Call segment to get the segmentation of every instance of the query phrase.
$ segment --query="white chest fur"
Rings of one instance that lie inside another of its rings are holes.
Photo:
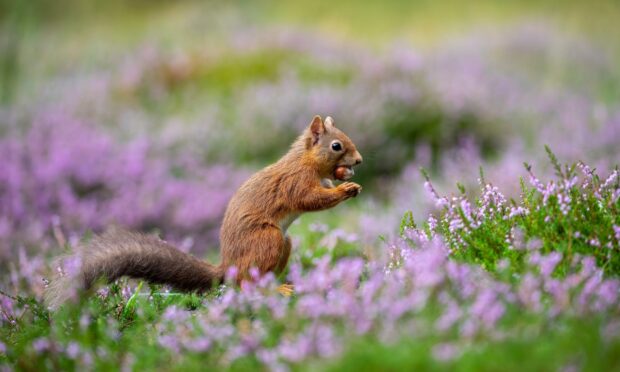
[[[297,213],[291,213],[283,218],[279,221],[279,225],[281,229],[283,234],[286,234],[286,232],[291,223],[295,221],[299,216],[301,214]]]
[[[332,180],[328,178],[325,178],[321,180],[321,182],[322,186],[326,188],[334,188],[334,186]]]

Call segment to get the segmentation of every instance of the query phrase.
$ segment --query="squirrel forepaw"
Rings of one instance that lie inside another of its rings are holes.
[[[338,186],[343,190],[347,197],[354,197],[358,195],[361,192],[362,188],[359,184],[352,182],[345,182]]]

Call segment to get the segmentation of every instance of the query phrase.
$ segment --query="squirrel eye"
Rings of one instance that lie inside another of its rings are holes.
[[[342,146],[340,142],[334,141],[331,145],[332,150],[336,151],[340,151],[342,150]]]

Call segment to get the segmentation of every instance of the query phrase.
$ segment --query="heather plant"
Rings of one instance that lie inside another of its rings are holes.
[[[98,231],[113,223],[143,230],[162,228],[171,238],[180,240],[191,235],[202,252],[216,240],[220,218],[231,194],[247,174],[224,164],[205,165],[184,154],[176,154],[157,149],[157,144],[147,138],[137,138],[124,142],[101,130],[65,114],[47,112],[31,120],[25,130],[16,125],[9,128],[7,135],[0,140],[0,157],[4,160],[0,164],[0,235],[0,256],[7,257],[16,252],[18,247],[35,248],[42,253],[50,246],[63,245],[71,238],[73,243],[87,230]],[[192,241],[186,241],[186,249],[192,248]]]
[[[613,235],[610,239],[603,228],[589,231],[580,226],[595,226],[602,219],[615,217],[618,190],[617,175],[601,180],[583,164],[583,178],[552,190],[546,199],[534,177],[522,204],[512,206],[481,177],[484,192],[478,204],[467,209],[462,196],[450,200],[436,195],[429,183],[432,199],[446,207],[442,216],[429,218],[424,228],[417,228],[407,216],[402,222],[402,236],[385,241],[374,256],[332,258],[333,248],[316,257],[310,266],[298,261],[291,265],[287,277],[297,290],[292,298],[276,295],[277,280],[270,274],[262,278],[255,272],[255,283],[244,283],[239,289],[229,283],[204,296],[175,294],[155,285],[147,292],[123,280],[88,296],[79,296],[56,313],[48,313],[37,297],[2,293],[0,341],[4,348],[0,362],[28,368],[151,368],[166,365],[181,369],[197,369],[206,366],[237,369],[262,368],[284,370],[306,366],[341,368],[356,366],[363,359],[370,365],[417,366],[432,368],[498,367],[517,368],[525,362],[518,356],[524,349],[533,350],[525,364],[536,369],[578,368],[591,369],[618,366],[617,351],[620,346],[616,333],[620,322],[620,283],[616,277],[614,248],[609,257],[600,257],[597,246],[573,244],[573,253],[559,243],[566,239],[564,228],[531,228],[526,237],[506,241],[510,214],[536,219],[541,208],[553,221],[564,221],[572,209],[562,208],[558,195],[567,192],[582,203],[610,211],[574,215],[573,226],[579,226],[589,240],[610,241],[617,250],[617,226],[612,224]],[[318,246],[331,246],[330,234],[351,242],[355,239],[316,225],[311,233],[325,233]],[[450,222],[476,216],[477,227],[467,233],[462,231],[467,222]],[[575,168],[559,168],[559,179],[574,175]],[[568,339],[582,340],[586,334],[590,345]],[[504,358],[487,358],[497,352]],[[398,359],[388,360],[394,352]]]
[[[474,138],[476,155],[486,164],[490,158],[494,169],[486,168],[491,175],[524,160],[537,166],[545,160],[535,152],[545,143],[551,145],[560,156],[571,161],[582,159],[598,169],[610,170],[613,164],[608,160],[618,156],[614,140],[619,135],[620,123],[616,95],[619,80],[611,56],[591,41],[567,36],[549,27],[534,23],[495,32],[494,36],[473,34],[429,52],[423,52],[407,45],[395,44],[376,51],[357,45],[330,40],[298,30],[274,29],[258,32],[242,29],[231,32],[222,45],[184,44],[172,49],[149,42],[115,56],[101,68],[72,72],[37,82],[42,88],[18,101],[6,114],[10,116],[37,108],[35,116],[45,115],[50,107],[61,108],[72,117],[128,141],[146,138],[149,142],[211,163],[240,164],[258,167],[279,157],[311,116],[317,113],[330,114],[366,154],[364,167],[357,176],[369,191],[378,177],[396,175],[416,158],[418,147],[428,147],[432,169],[446,172],[446,154],[464,148],[464,139]],[[467,182],[470,164],[461,164],[461,174],[450,175]],[[517,184],[507,176],[505,185]],[[545,71],[556,71],[558,75],[546,76]]]
[[[431,53],[424,53],[408,46],[394,45],[378,53],[360,46],[324,39],[301,31],[271,30],[260,32],[237,30],[226,45],[206,48],[202,45],[191,45],[171,50],[147,44],[115,59],[102,71],[82,72],[44,82],[45,89],[37,98],[44,106],[59,105],[78,117],[115,130],[128,137],[147,136],[215,162],[263,164],[278,157],[311,116],[317,113],[329,113],[367,154],[364,171],[359,176],[369,181],[378,175],[394,175],[416,155],[415,146],[426,145],[430,147],[434,167],[439,168],[444,153],[460,145],[463,137],[474,137],[483,157],[506,153],[519,146],[521,154],[548,142],[562,156],[571,160],[580,158],[601,168],[617,152],[612,140],[618,132],[618,111],[613,94],[617,79],[611,58],[592,43],[563,35],[552,29],[534,24],[498,32],[493,38],[483,35],[471,35]],[[585,76],[587,83],[574,84],[562,73],[546,85],[539,71],[579,72],[569,76]],[[599,76],[605,76],[610,94],[602,96],[595,88],[603,86]],[[518,62],[513,57],[515,49],[520,52]]]
[[[446,154],[468,148],[462,143],[472,138],[481,163],[492,159],[490,173],[498,173],[524,160],[542,168],[545,159],[536,152],[545,143],[551,145],[560,156],[571,161],[581,159],[602,170],[610,170],[618,149],[613,140],[619,133],[618,109],[613,98],[614,86],[617,82],[610,57],[593,43],[567,37],[551,29],[534,24],[500,32],[491,40],[486,36],[472,35],[429,54],[398,45],[379,55],[363,48],[326,40],[302,32],[272,31],[259,34],[239,31],[228,48],[214,49],[189,48],[171,53],[150,48],[128,56],[128,62],[120,64],[119,72],[110,76],[105,89],[93,100],[98,105],[86,104],[86,112],[105,110],[105,120],[120,124],[131,119],[131,128],[136,128],[136,115],[147,133],[161,128],[167,141],[186,148],[208,160],[260,164],[277,158],[311,116],[318,112],[330,113],[366,154],[365,164],[358,177],[367,184],[380,176],[393,175],[417,157],[417,147],[428,147],[431,167],[447,174]],[[592,77],[587,84],[573,84],[561,74],[550,84],[542,85],[546,78],[536,71],[580,71],[579,76]],[[599,75],[605,77],[612,93],[602,97],[596,88]],[[462,162],[461,173],[450,177],[466,178],[472,165]],[[501,177],[505,185],[517,185],[508,177]],[[513,58],[514,50],[521,51],[518,63]]]
[[[557,271],[564,274],[563,268],[571,263],[576,256],[585,254],[593,257],[606,274],[620,275],[620,257],[618,253],[620,246],[620,180],[617,168],[607,176],[602,178],[591,168],[582,162],[569,166],[561,167],[554,154],[546,147],[556,172],[556,179],[544,183],[535,175],[531,165],[525,164],[528,181],[521,179],[521,194],[519,200],[507,199],[494,184],[487,183],[482,172],[480,172],[480,197],[473,201],[467,196],[464,188],[460,185],[460,194],[450,197],[440,196],[432,185],[427,175],[425,186],[441,211],[438,217],[430,216],[422,228],[416,229],[411,219],[410,226],[419,234],[439,234],[445,238],[452,255],[473,262],[479,263],[491,270],[503,259],[518,267],[524,264],[525,258],[534,247],[545,253],[553,252],[559,264]]]

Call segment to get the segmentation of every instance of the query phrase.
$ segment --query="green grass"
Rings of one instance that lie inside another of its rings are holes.
[[[620,343],[606,343],[600,332],[600,319],[593,318],[588,320],[569,320],[561,325],[550,325],[544,332],[515,335],[508,341],[480,342],[473,345],[465,345],[455,361],[439,362],[432,357],[433,339],[422,342],[403,341],[392,345],[382,343],[371,339],[353,340],[349,350],[343,358],[328,364],[328,371],[354,370],[359,371],[389,371],[418,370],[459,371],[549,371],[572,367],[585,371],[618,370],[620,366]]]

